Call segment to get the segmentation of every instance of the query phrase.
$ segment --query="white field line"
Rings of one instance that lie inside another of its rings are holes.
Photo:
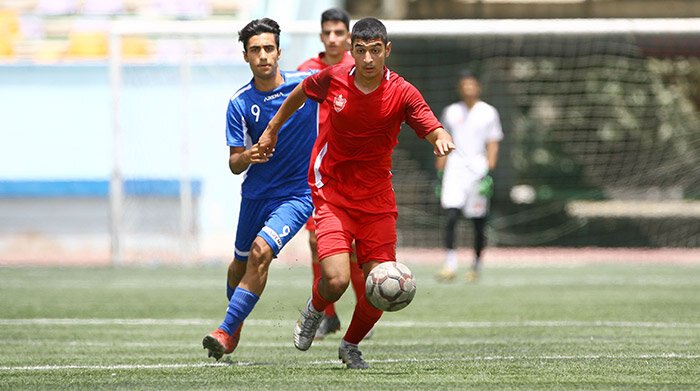
[[[410,339],[395,339],[389,340],[373,339],[362,341],[363,346],[383,347],[410,346],[440,346],[444,345],[455,346],[498,345],[508,344],[512,346],[523,344],[528,345],[534,341],[541,344],[548,343],[581,343],[583,338],[556,338],[540,337],[524,339],[502,338],[450,338]],[[81,340],[79,341],[53,341],[49,344],[54,348],[58,346],[84,348],[88,347],[95,348],[118,348],[122,349],[165,348],[177,351],[191,351],[194,346],[198,346],[198,340],[191,343],[134,342],[127,342],[120,340],[114,340],[109,342],[89,340]],[[244,348],[281,348],[286,349],[292,346],[292,342],[290,338],[288,341],[272,342],[273,341],[257,342],[245,341]],[[6,348],[13,346],[37,346],[44,347],[48,344],[45,340],[39,341],[29,341],[17,339],[0,339],[0,344]],[[314,346],[338,346],[338,339],[325,339],[318,341],[314,341]],[[612,344],[617,344],[620,342],[602,339],[598,339],[594,342],[599,345]],[[585,343],[591,343],[590,337],[586,337]]]
[[[681,287],[700,287],[700,280],[694,275],[686,276],[632,276],[626,277],[604,276],[545,276],[501,277],[487,278],[479,282],[479,286],[490,287],[567,286],[651,286],[662,287],[666,286]],[[49,281],[41,285],[45,288],[64,289],[130,289],[134,290],[151,289],[174,289],[205,290],[209,291],[220,285],[220,281],[187,281],[183,280],[165,281],[152,281],[148,280],[107,282],[75,280],[69,281]],[[307,289],[311,286],[309,281],[304,281],[269,280],[266,286],[284,287],[288,289]],[[419,275],[418,282],[419,286],[426,287],[442,287],[459,286],[459,284],[448,284],[437,282],[431,278]],[[26,280],[18,279],[3,281],[3,287],[8,288],[27,288]]]
[[[607,320],[591,321],[559,320],[532,320],[530,321],[460,321],[456,322],[424,321],[381,321],[376,325],[380,327],[401,328],[429,328],[433,329],[488,328],[537,327],[548,328],[577,327],[630,328],[689,329],[700,328],[700,323],[670,322],[605,321]],[[138,326],[210,326],[218,324],[216,320],[196,319],[159,319],[147,318],[125,319],[93,318],[87,319],[60,318],[32,318],[28,319],[0,319],[0,326],[62,325],[115,325]],[[254,326],[271,327],[287,326],[294,323],[294,319],[267,320],[261,319],[247,319],[246,324]]]
[[[636,360],[659,359],[692,360],[700,359],[700,355],[691,355],[670,353],[662,354],[620,355],[556,355],[534,356],[484,356],[453,358],[424,358],[420,359],[414,358],[400,359],[366,360],[371,363],[414,363],[447,362],[493,361],[540,360],[551,361],[574,360]],[[223,362],[217,363],[164,364],[131,364],[109,365],[48,365],[26,366],[0,366],[0,371],[46,371],[75,369],[80,370],[123,370],[146,369],[172,369],[213,367],[279,365],[277,364],[248,362]],[[295,365],[324,365],[341,364],[338,360],[316,360],[304,362],[296,362]]]

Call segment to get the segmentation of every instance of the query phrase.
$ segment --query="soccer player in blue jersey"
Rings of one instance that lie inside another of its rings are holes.
[[[288,241],[303,227],[313,210],[307,177],[310,154],[317,135],[318,103],[308,100],[281,129],[278,143],[281,153],[266,157],[259,154],[257,142],[271,118],[291,91],[310,73],[280,71],[278,65],[280,54],[279,42],[280,28],[274,20],[264,18],[251,21],[238,34],[244,48],[243,55],[253,74],[253,79],[234,94],[229,103],[227,114],[227,142],[230,148],[229,167],[234,174],[245,173],[235,244],[234,258],[228,268],[227,293],[229,304],[224,321],[216,330],[204,337],[202,346],[218,361],[223,355],[232,353],[238,343],[243,322],[257,302],[265,287],[270,263]]]

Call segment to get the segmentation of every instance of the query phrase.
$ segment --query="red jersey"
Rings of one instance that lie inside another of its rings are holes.
[[[391,174],[391,155],[397,142],[401,124],[405,121],[421,139],[434,130],[442,126],[433,113],[418,90],[400,76],[385,67],[381,83],[377,89],[368,94],[363,93],[354,85],[355,64],[331,66],[303,81],[303,90],[308,97],[320,103],[324,102],[330,107],[329,128],[325,139],[317,138],[312,155],[309,180],[312,189],[330,186],[349,200],[360,200],[369,198],[392,189]]]
[[[301,71],[314,70],[322,70],[330,66],[322,61],[326,54],[325,52],[320,52],[317,57],[310,58],[299,66],[297,70]],[[343,56],[341,60],[338,64],[354,64],[354,59],[348,51],[345,51]]]
[[[325,104],[319,105],[318,121],[319,125],[317,139],[322,139],[322,142],[325,142],[325,135],[327,134],[329,126],[328,119],[330,107]],[[312,57],[300,65],[297,69],[299,71],[318,70],[322,70],[330,66],[322,60],[326,56],[326,52],[320,52],[317,57]],[[345,64],[354,65],[354,59],[348,51],[345,51],[343,56],[339,64]],[[311,218],[310,216],[306,224],[306,229],[310,231],[315,231],[314,225],[312,216]],[[313,177],[313,164],[311,162],[309,169],[309,175]],[[317,151],[310,156],[312,162],[316,156]]]

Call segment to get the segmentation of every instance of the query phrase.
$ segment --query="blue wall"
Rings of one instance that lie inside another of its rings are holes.
[[[34,64],[30,63],[0,64],[0,180],[108,180],[111,172],[113,156],[112,141],[112,99],[107,61],[89,63]],[[198,64],[192,68],[188,117],[191,177],[201,181],[201,189],[198,220],[201,234],[231,235],[232,243],[237,218],[242,177],[232,175],[227,167],[228,148],[225,141],[225,113],[230,96],[251,78],[250,69],[240,56],[224,64]],[[145,179],[179,179],[182,171],[183,98],[178,64],[132,65],[124,66],[121,104],[123,173],[126,178]],[[262,2],[251,13],[252,17],[271,16],[283,25],[281,69],[295,69],[299,63],[323,49],[317,35],[295,36],[284,35],[284,21],[296,19],[319,20],[321,11],[339,2],[320,0],[306,3],[296,2],[285,13],[272,1]]]
[[[0,132],[3,140],[0,144],[0,180],[105,180],[109,178],[112,166],[112,105],[107,65],[103,63],[89,64],[51,65],[20,64],[0,66]],[[193,66],[189,117],[190,139],[190,170],[192,177],[202,181],[199,221],[202,233],[234,233],[238,208],[241,177],[232,175],[227,168],[228,147],[225,142],[225,113],[229,97],[250,78],[250,71],[246,63]],[[182,170],[182,119],[183,101],[177,65],[142,65],[125,67],[122,99],[123,167],[125,178],[139,178],[178,179]]]

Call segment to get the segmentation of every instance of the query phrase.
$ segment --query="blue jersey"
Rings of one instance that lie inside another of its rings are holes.
[[[275,152],[268,162],[251,165],[246,172],[242,187],[242,198],[260,199],[296,195],[304,195],[311,194],[307,179],[311,151],[318,132],[318,103],[308,99],[280,129]],[[291,72],[281,71],[285,83],[270,91],[264,92],[256,89],[252,80],[236,92],[230,101],[227,112],[227,142],[228,146],[249,148],[258,141],[272,117],[276,114],[282,103],[292,90],[312,72]]]

